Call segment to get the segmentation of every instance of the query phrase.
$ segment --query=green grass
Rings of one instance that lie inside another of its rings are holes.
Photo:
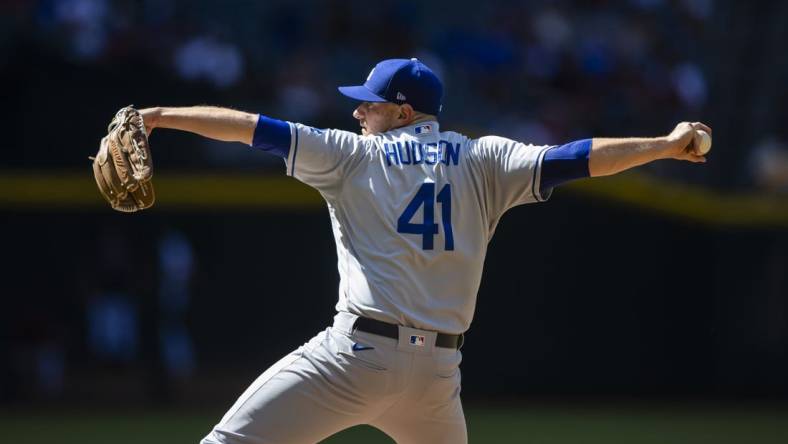
[[[770,407],[702,407],[677,404],[672,406],[602,406],[582,408],[552,405],[547,407],[531,406],[523,408],[467,408],[468,429],[471,443],[592,444],[596,443],[677,444],[725,444],[729,443],[788,444],[788,409]],[[48,412],[43,413],[32,410],[16,411],[7,409],[0,411],[0,442],[12,444],[154,444],[197,443],[218,418],[202,413],[198,414],[173,411],[136,411],[125,413],[113,413],[109,411]],[[393,442],[378,430],[365,426],[349,429],[330,438],[325,443],[372,444]]]

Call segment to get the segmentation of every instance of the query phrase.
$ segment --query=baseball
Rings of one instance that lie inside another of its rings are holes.
[[[696,130],[693,140],[693,148],[696,154],[701,155],[705,155],[710,151],[712,143],[711,137],[706,131],[702,130]]]

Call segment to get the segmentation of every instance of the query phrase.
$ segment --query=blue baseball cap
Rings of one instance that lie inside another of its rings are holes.
[[[409,59],[390,59],[379,62],[370,72],[365,83],[357,86],[341,86],[337,89],[344,95],[356,100],[370,102],[390,102],[398,104],[408,103],[417,111],[428,114],[438,115],[442,107],[441,102],[443,91],[442,83],[432,70],[416,58]]]

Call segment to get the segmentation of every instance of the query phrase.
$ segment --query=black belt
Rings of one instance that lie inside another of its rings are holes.
[[[399,326],[370,318],[358,317],[353,326],[353,330],[355,330],[378,335],[395,339],[399,339]],[[435,345],[439,347],[458,349],[463,345],[464,339],[463,335],[454,335],[441,333],[437,333],[437,336]]]

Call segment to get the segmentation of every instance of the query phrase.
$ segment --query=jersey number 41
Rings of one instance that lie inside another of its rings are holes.
[[[435,201],[441,205],[441,220],[444,230],[445,245],[444,249],[448,251],[454,250],[454,244],[451,220],[451,185],[447,184],[443,186],[436,196],[434,183],[424,183],[398,219],[397,224],[397,231],[401,233],[422,235],[422,250],[433,250],[434,237],[438,232],[438,225],[435,221],[434,208]],[[423,205],[423,223],[410,223],[414,215]]]

